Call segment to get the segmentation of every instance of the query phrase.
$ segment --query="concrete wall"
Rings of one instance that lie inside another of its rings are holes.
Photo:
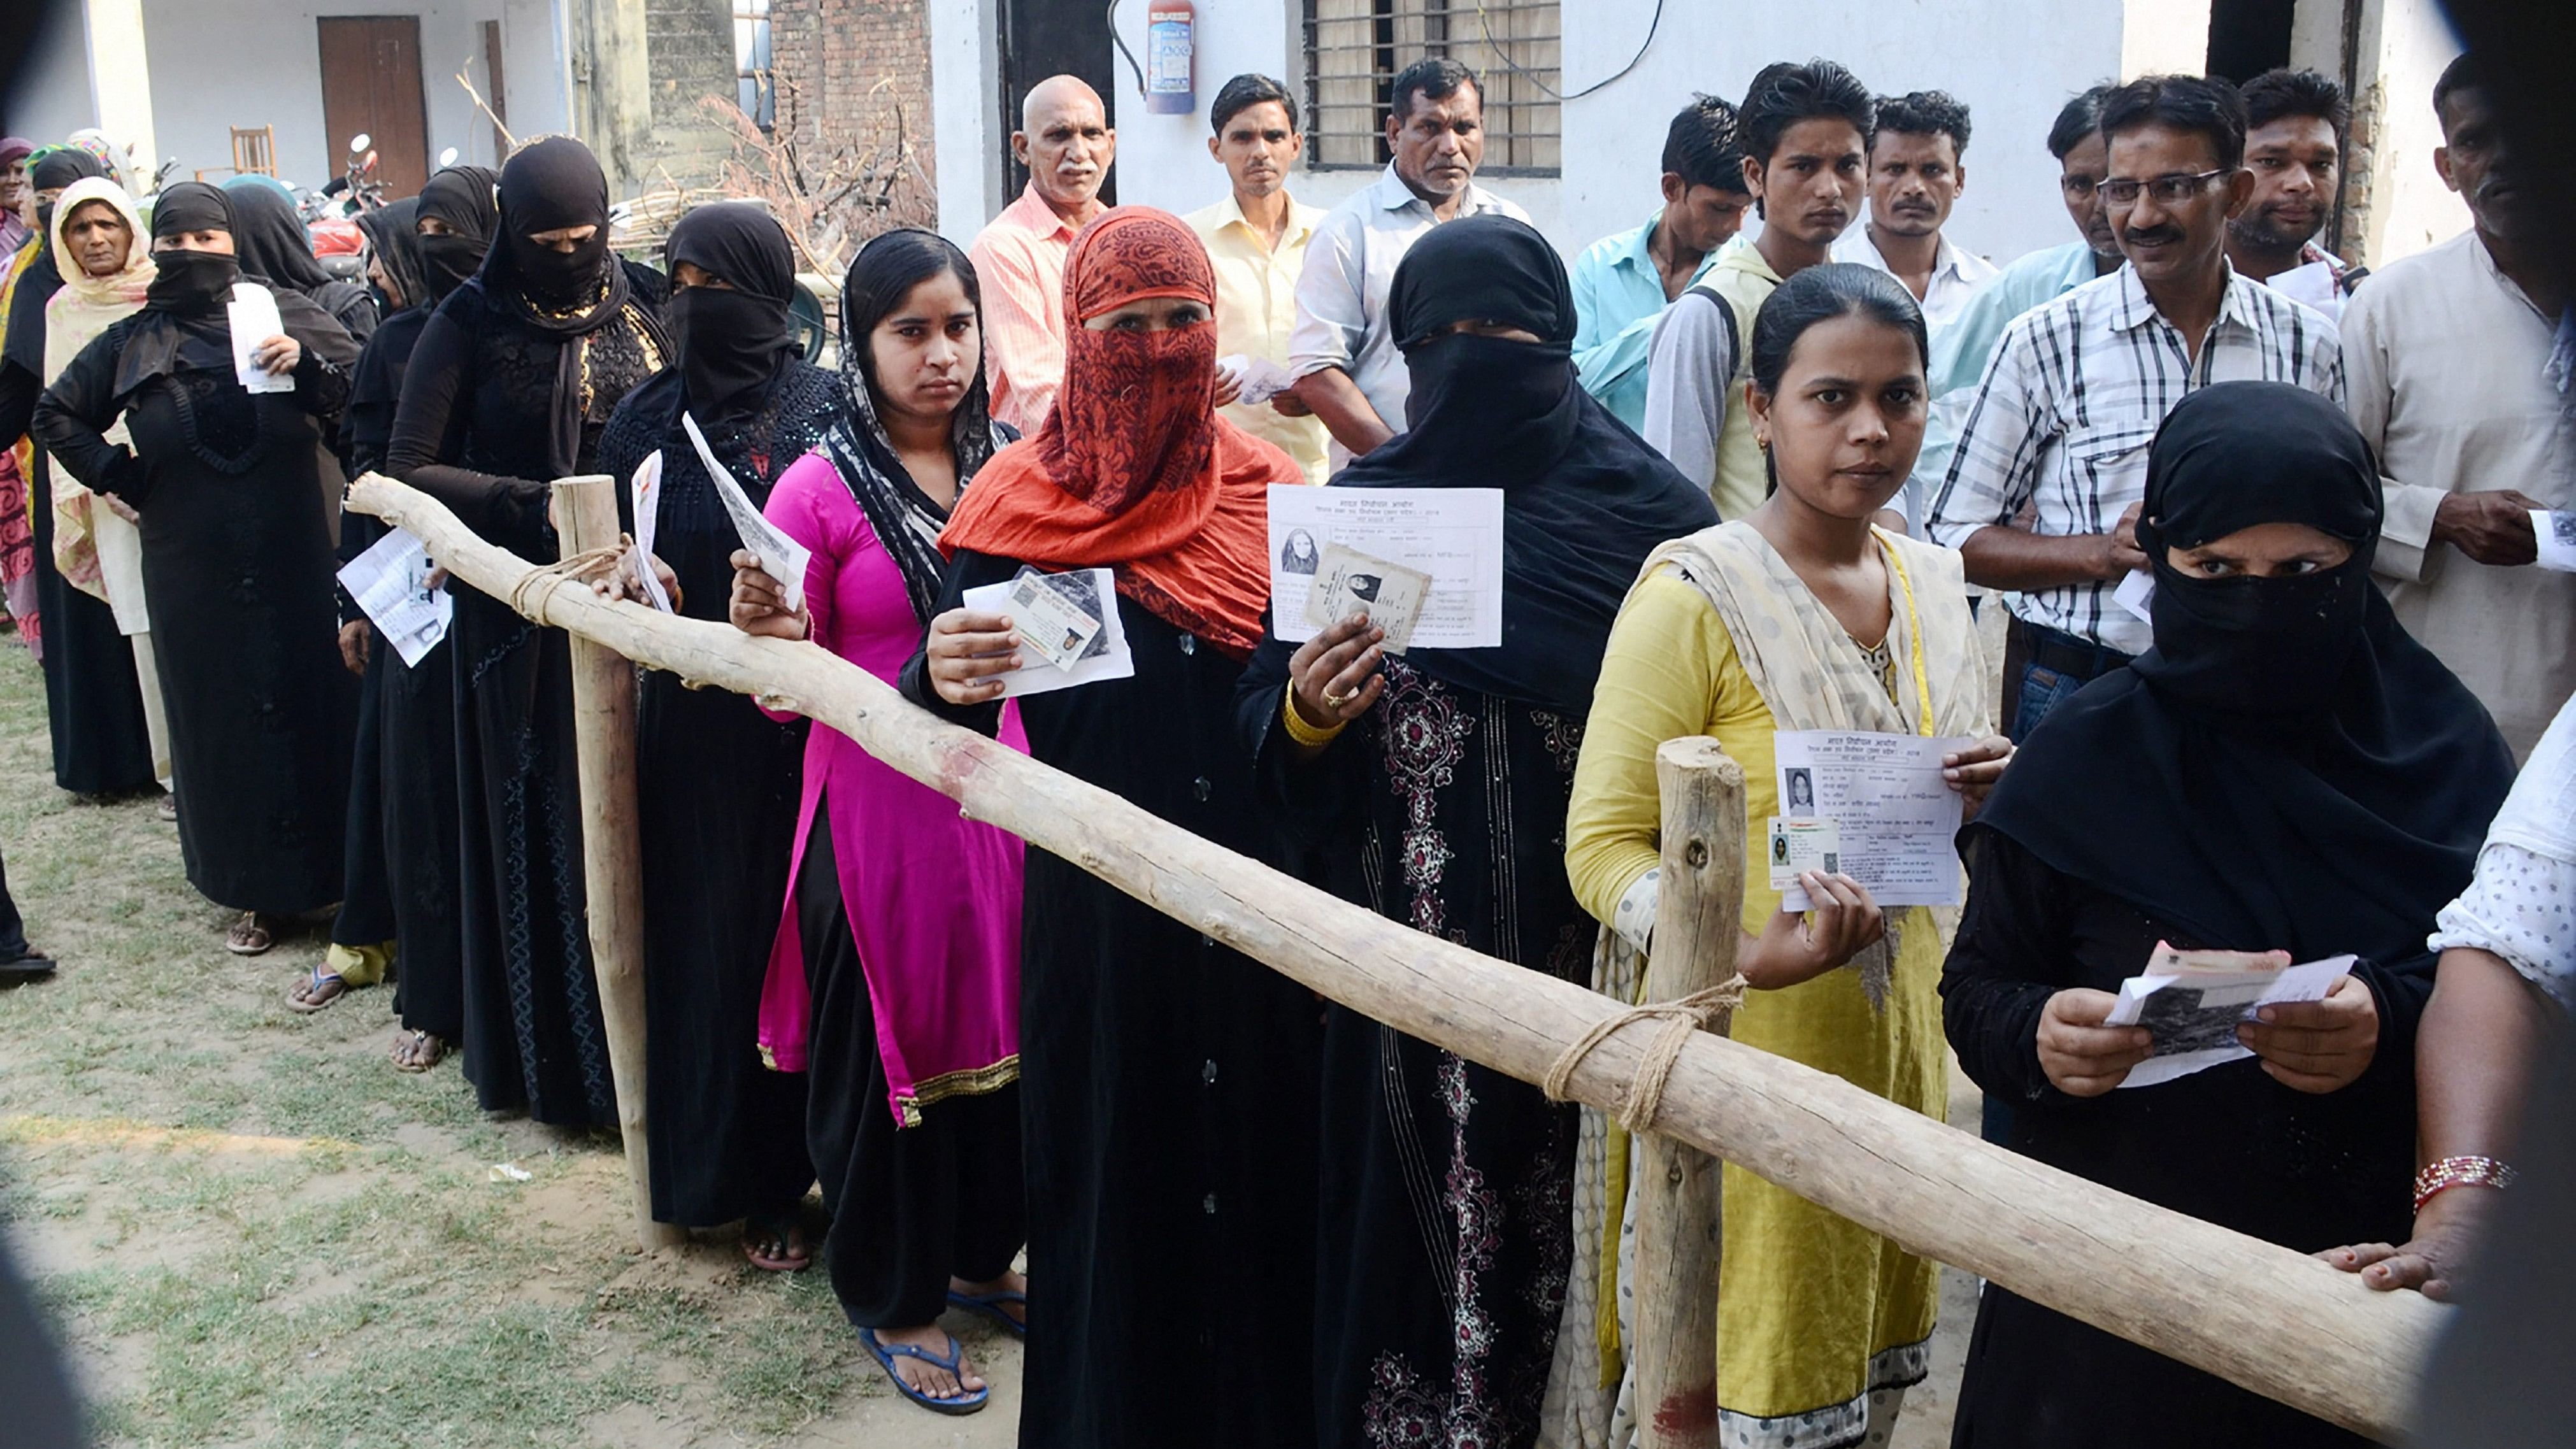
[[[2433,85],[2460,48],[2434,0],[2366,0],[2361,27],[2355,134],[2363,153],[2347,178],[2348,239],[2359,258],[2377,267],[2460,233],[2471,224],[2465,204],[2439,181],[2431,155],[2443,142],[2431,101]]]
[[[998,17],[994,0],[927,0],[932,104],[937,158],[937,208],[940,231],[963,248],[1008,199],[1004,196],[999,157],[1006,135],[996,133],[999,88]],[[1259,8],[1268,0],[1251,0],[1251,8]]]
[[[231,126],[272,125],[276,131],[278,172],[285,180],[317,187],[339,172],[347,138],[325,135],[316,20],[327,13],[419,15],[429,162],[452,145],[466,162],[496,164],[491,128],[453,77],[461,66],[488,96],[481,21],[502,20],[506,105],[512,130],[522,136],[567,129],[562,63],[550,0],[349,0],[325,5],[304,0],[141,0],[152,139],[184,178],[196,169],[229,167]],[[88,44],[79,7],[65,6],[55,31],[40,42],[50,58],[33,67],[31,93],[12,102],[8,125],[48,143],[101,118],[86,59]],[[110,47],[98,56],[103,79],[132,87],[138,64],[124,47]],[[110,116],[107,126],[121,140],[131,140]]]

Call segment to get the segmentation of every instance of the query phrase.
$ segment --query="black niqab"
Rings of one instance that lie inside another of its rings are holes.
[[[730,287],[690,286],[677,289],[662,310],[682,382],[684,405],[705,427],[755,414],[795,351],[788,322],[794,286],[793,256],[783,229],[763,207],[746,201],[701,205],[680,218],[666,244],[666,260],[676,280],[681,265],[695,266]]]
[[[237,256],[182,248],[155,251],[156,273],[146,292],[146,309],[199,320],[219,315],[242,271]],[[152,235],[154,242],[206,231],[225,231],[239,241],[232,199],[223,189],[193,181],[174,184],[159,195],[152,214]]]
[[[496,173],[484,167],[446,167],[430,178],[419,195],[415,229],[420,219],[434,219],[447,228],[447,233],[417,237],[429,292],[427,305],[434,306],[480,270],[497,224]]]
[[[1501,487],[1505,494],[1502,646],[1467,650],[1414,648],[1407,663],[1461,688],[1489,693],[1580,718],[1588,714],[1611,624],[1652,548],[1718,522],[1709,498],[1580,388],[1569,354],[1577,320],[1562,262],[1540,233],[1517,220],[1486,214],[1441,225],[1416,243],[1399,266],[1388,299],[1395,336],[1415,339],[1405,350],[1412,381],[1406,432],[1352,463],[1331,487]],[[1526,330],[1543,340],[1535,343],[1458,333],[1432,338],[1433,329],[1457,321],[1493,322]]]
[[[613,320],[628,300],[629,283],[610,247],[610,206],[607,180],[594,154],[577,139],[557,135],[534,143],[509,158],[499,176],[495,245],[490,246],[479,276],[496,298],[516,301],[524,320],[538,330],[564,338],[579,336]],[[588,226],[591,234],[567,251],[535,243],[532,235]]]
[[[2229,382],[2187,396],[2166,419],[2152,447],[2139,537],[2156,566],[2155,648],[2062,704],[2021,750],[1974,825],[2016,839],[2052,868],[2199,933],[2192,946],[2289,951],[2301,961],[2348,951],[2386,965],[2421,957],[2433,917],[2468,883],[2487,828],[2514,777],[2510,754],[2479,701],[2399,624],[2368,573],[2383,518],[2377,466],[2361,436],[2334,403],[2285,383]],[[2166,547],[2194,548],[2256,524],[2301,523],[2354,545],[2348,562],[2305,576],[2279,579],[2191,577],[2169,566]]]
[[[434,303],[426,283],[420,239],[415,229],[418,206],[417,198],[404,198],[359,215],[356,220],[375,258],[400,295],[399,305],[387,311],[430,307]]]
[[[333,281],[313,253],[310,235],[290,200],[260,180],[223,188],[231,204],[236,252],[244,276],[312,296]]]

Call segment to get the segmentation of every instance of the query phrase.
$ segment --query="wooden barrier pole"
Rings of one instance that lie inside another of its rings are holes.
[[[1717,1317],[1722,1228],[1719,1160],[1660,1131],[1636,1138],[1635,1405],[1644,1449],[1713,1449],[1717,1442]],[[1709,737],[1668,740],[1657,750],[1662,864],[1646,996],[1659,1002],[1683,998],[1733,978],[1740,929],[1746,861],[1743,770]],[[1728,1018],[1720,1013],[1710,1029],[1723,1036]]]
[[[2329,1422],[2384,1441],[2399,1436],[2430,1346],[2454,1311],[2412,1293],[2381,1293],[2309,1256],[2126,1195],[1991,1145],[1815,1069],[1704,1032],[1692,1034],[1669,1077],[1656,1129],[1741,1166],[1922,1255],[1979,1275],[2029,1299]],[[1545,1081],[1557,1056],[1621,1008],[1597,993],[1417,932],[1206,841],[1109,793],[915,707],[882,680],[810,643],[748,637],[727,625],[601,599],[580,583],[543,581],[518,601],[529,617],[686,679],[747,694],[837,729],[890,767],[958,800],[965,815],[1009,831],[1353,1010],[1525,1082]],[[533,566],[476,536],[432,498],[372,474],[353,485],[350,505],[412,531],[460,579],[494,598],[513,599]],[[1660,1022],[1616,1030],[1570,1073],[1569,1097],[1599,1108],[1622,1102]]]
[[[575,634],[570,645],[586,898],[586,927],[609,1053],[638,1241],[645,1252],[684,1241],[687,1233],[653,1218],[646,1116],[646,1020],[642,933],[643,914],[635,770],[634,667],[615,650]],[[617,544],[620,538],[614,479],[603,475],[556,480],[552,495],[562,558]]]

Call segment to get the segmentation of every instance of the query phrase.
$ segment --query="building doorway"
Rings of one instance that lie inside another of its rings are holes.
[[[2207,74],[2240,84],[2261,73],[2290,64],[2296,0],[2212,0],[2207,57]]]
[[[347,167],[349,140],[361,131],[369,135],[379,158],[377,172],[390,199],[416,195],[428,176],[419,20],[416,15],[319,18],[318,25],[327,155],[335,175]],[[315,177],[304,183],[318,189],[331,177]]]
[[[1116,126],[1119,91],[1112,63],[1108,11],[1095,0],[999,0],[1001,139],[1005,202],[1016,198],[1027,184],[1028,172],[1011,153],[1009,136],[1019,128],[1022,104],[1030,88],[1054,74],[1072,74],[1089,84],[1103,97],[1111,126]],[[1099,193],[1104,205],[1116,205],[1116,175],[1114,166]]]

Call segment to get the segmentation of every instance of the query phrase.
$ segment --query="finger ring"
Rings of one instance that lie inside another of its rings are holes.
[[[1338,693],[1328,690],[1323,694],[1323,701],[1328,707],[1338,710],[1348,703],[1353,695],[1346,693]]]

